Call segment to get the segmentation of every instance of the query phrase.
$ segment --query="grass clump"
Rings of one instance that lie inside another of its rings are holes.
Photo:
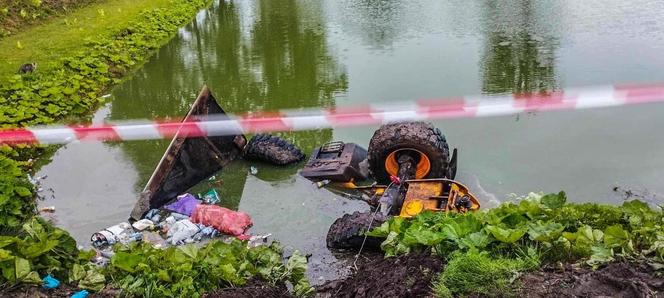
[[[501,257],[492,257],[486,252],[480,252],[475,250],[465,253],[455,255],[449,262],[438,280],[434,285],[434,294],[438,297],[452,297],[452,295],[457,295],[478,294],[491,297],[516,296],[516,291],[513,282],[518,277],[521,272],[535,268],[538,264],[530,262],[525,259],[512,259]]]

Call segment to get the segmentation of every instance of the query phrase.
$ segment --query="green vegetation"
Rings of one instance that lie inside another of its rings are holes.
[[[282,261],[282,249],[276,244],[248,249],[246,242],[236,241],[226,243],[215,240],[200,248],[193,245],[156,249],[147,244],[142,243],[116,249],[116,253],[111,260],[111,264],[105,270],[106,275],[115,286],[134,296],[149,297],[198,297],[202,294],[221,287],[241,286],[249,279],[256,277],[273,283],[289,280],[294,286],[294,293],[299,296],[310,294],[314,290],[309,285],[304,273],[306,269],[306,258],[295,252],[284,265]]]
[[[580,262],[595,267],[618,258],[648,257],[651,263],[664,264],[664,212],[651,209],[647,204],[637,200],[625,202],[621,207],[595,204],[567,204],[565,193],[561,192],[557,194],[531,194],[515,203],[507,202],[493,209],[474,213],[454,214],[425,212],[412,219],[393,218],[367,234],[387,238],[381,245],[387,256],[407,253],[416,250],[431,250],[449,262],[438,283],[433,287],[442,297],[447,290],[454,295],[476,293],[487,295],[498,288],[505,292],[508,285],[514,287],[513,281],[516,277],[511,273],[538,268],[537,264],[548,264],[558,262]],[[469,272],[465,276],[461,272]]]
[[[113,0],[103,0],[69,12],[65,15],[45,22],[37,26],[33,26],[0,40],[0,49],[3,59],[0,63],[0,80],[5,80],[10,76],[17,73],[19,66],[25,63],[34,62],[38,63],[38,72],[49,72],[58,68],[60,58],[68,56],[77,51],[86,50],[88,41],[92,39],[105,38],[111,38],[123,29],[129,27],[131,23],[141,19],[140,13],[154,9],[169,9],[172,0]],[[47,7],[47,3],[42,3],[41,8]],[[183,17],[189,18],[191,13]],[[80,2],[92,2],[90,1],[75,1]],[[28,4],[19,4],[25,6]]]
[[[128,246],[116,245],[114,249],[116,253],[106,268],[96,266],[89,262],[96,253],[92,250],[88,251],[78,250],[74,239],[65,231],[46,223],[41,219],[35,217],[23,225],[17,236],[0,236],[0,291],[20,283],[41,284],[41,277],[50,274],[82,289],[97,291],[108,285],[121,290],[127,295],[153,297],[196,297],[220,287],[237,286],[243,285],[247,280],[255,277],[263,279],[272,283],[290,281],[294,286],[294,293],[299,296],[305,296],[313,291],[304,275],[307,259],[295,252],[284,265],[282,261],[282,250],[278,243],[249,249],[247,243],[236,240],[226,243],[216,240],[208,243],[202,247],[191,245],[161,249],[156,249],[145,243],[135,243]]]
[[[533,269],[538,267],[539,263],[535,260],[531,258],[524,258],[514,259],[499,257],[492,257],[486,252],[478,252],[476,249],[469,252],[457,255],[450,260],[439,279],[434,286],[435,294],[439,297],[444,297],[451,293],[464,295],[469,294],[479,294],[483,296],[512,296],[516,295],[512,286],[512,282],[519,276],[519,272]]]
[[[95,255],[95,251],[78,251],[75,240],[65,231],[46,223],[37,217],[33,217],[30,221],[26,222],[16,236],[0,236],[0,269],[3,273],[0,277],[0,289],[19,283],[28,283],[41,284],[41,276],[51,274],[62,280],[66,280],[75,267],[81,272],[75,282],[80,280],[83,286],[97,284],[88,289],[99,289],[103,282],[103,276],[94,273],[86,273],[90,269],[89,260]],[[92,281],[97,280],[101,277],[101,283]],[[87,265],[88,270],[84,269]]]
[[[26,175],[18,165],[22,164],[7,158],[0,155],[0,231],[4,234],[19,227],[25,221],[34,215],[34,211],[36,204],[33,192],[33,186],[28,180]]]

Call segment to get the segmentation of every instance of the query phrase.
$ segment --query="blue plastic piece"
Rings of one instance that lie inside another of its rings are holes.
[[[82,290],[82,291],[77,292],[72,295],[71,298],[86,298],[89,294],[90,293],[86,290]]]
[[[43,288],[48,289],[53,289],[58,287],[60,283],[60,281],[56,279],[49,274],[43,278]]]

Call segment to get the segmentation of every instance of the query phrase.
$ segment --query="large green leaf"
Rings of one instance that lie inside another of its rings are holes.
[[[530,225],[528,232],[530,239],[541,242],[551,242],[557,239],[561,236],[564,229],[564,225],[554,222],[545,222],[539,221]]]
[[[562,207],[565,203],[567,199],[566,196],[565,192],[562,191],[556,194],[548,194],[542,197],[541,200],[542,204],[546,206],[551,209],[556,209]]]
[[[111,259],[111,264],[116,267],[125,271],[132,273],[136,272],[136,268],[143,258],[139,255],[134,254],[120,251],[115,254]]]
[[[500,228],[502,227],[488,225],[485,228],[491,235],[499,241],[506,243],[513,243],[519,240],[526,233],[526,229],[524,228],[508,229],[510,228]]]
[[[621,225],[613,225],[606,228],[604,232],[604,243],[607,247],[612,248],[620,248],[626,251],[633,251],[632,242],[629,233],[623,229]]]

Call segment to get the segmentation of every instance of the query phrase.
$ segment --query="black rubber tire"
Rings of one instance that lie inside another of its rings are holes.
[[[431,163],[431,168],[429,174],[422,178],[445,178],[449,173],[448,169],[449,163],[449,148],[445,138],[441,131],[430,123],[420,122],[403,122],[391,124],[383,125],[375,132],[369,144],[368,151],[368,159],[370,174],[378,183],[386,184],[390,184],[390,177],[385,168],[385,161],[389,154],[399,149],[410,148],[418,150],[426,155],[429,159]]]
[[[292,144],[278,137],[267,134],[257,134],[251,138],[245,147],[244,152],[244,156],[246,159],[262,161],[278,165],[285,165],[301,161],[305,156],[300,149],[296,147]]]
[[[365,237],[364,235],[371,222],[370,230],[383,224],[388,218],[384,216],[380,213],[376,213],[372,223],[371,220],[372,216],[374,216],[374,212],[368,211],[366,212],[355,212],[351,214],[346,214],[336,220],[330,227],[326,239],[327,247],[334,249],[354,249],[359,250]],[[364,245],[364,249],[371,250],[380,250],[380,244],[386,239],[382,238],[368,236]]]

